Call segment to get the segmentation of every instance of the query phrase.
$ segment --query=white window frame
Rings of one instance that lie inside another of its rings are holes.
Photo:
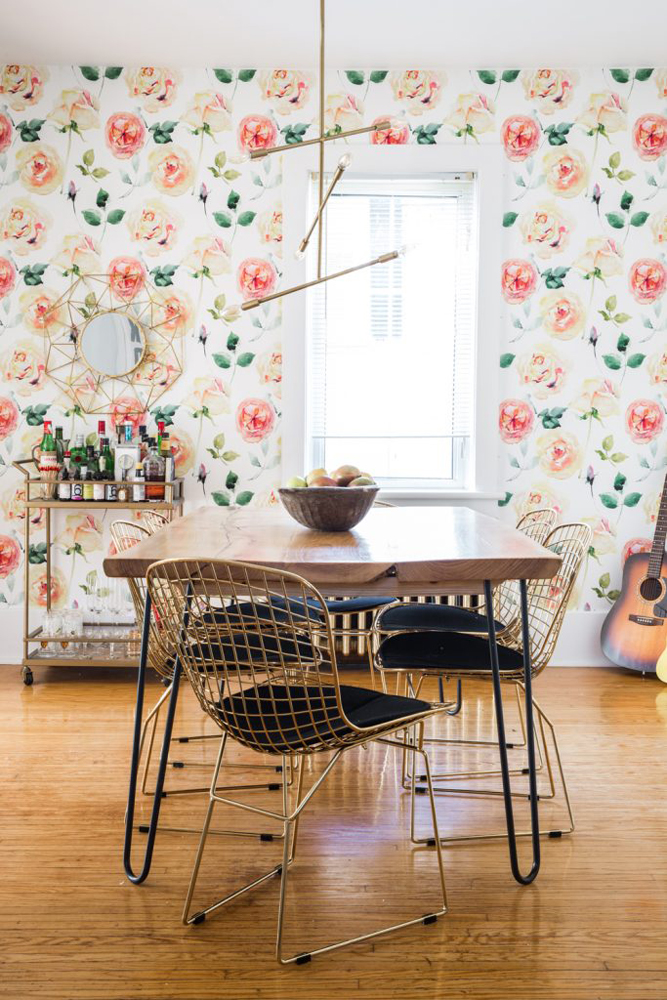
[[[477,209],[475,221],[479,251],[479,267],[476,298],[473,373],[473,424],[470,464],[471,480],[464,488],[383,488],[381,496],[390,500],[447,502],[461,499],[490,500],[504,497],[498,483],[497,413],[499,380],[498,359],[503,313],[499,279],[502,249],[502,211],[505,182],[505,159],[499,146],[490,144],[380,146],[331,144],[325,149],[325,172],[331,173],[343,152],[349,151],[353,159],[347,174],[410,176],[471,171],[477,178]],[[296,293],[283,298],[283,377],[282,458],[283,480],[307,472],[307,322],[307,293]],[[310,178],[318,169],[317,150],[304,149],[283,155],[283,289],[307,281],[307,264],[295,258],[294,252],[312,220],[313,209],[309,204]],[[361,263],[351,250],[350,265]],[[316,237],[314,233],[309,253],[315,253]]]

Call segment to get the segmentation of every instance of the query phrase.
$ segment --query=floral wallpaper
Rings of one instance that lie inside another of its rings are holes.
[[[95,439],[96,419],[75,411],[45,374],[44,313],[78,274],[108,272],[121,295],[152,285],[173,333],[185,342],[186,372],[143,421],[166,420],[189,504],[270,504],[280,481],[281,302],[241,315],[239,303],[280,288],[282,249],[281,158],[248,161],[248,150],[304,140],[317,132],[315,75],[293,70],[6,66],[0,67],[0,602],[10,605],[23,601],[22,564],[30,560],[30,603],[45,606],[43,512],[33,512],[32,549],[23,552],[21,480],[10,464],[38,442],[43,417]],[[623,557],[649,546],[667,459],[664,431],[667,390],[667,315],[663,315],[667,278],[667,68],[611,69],[354,70],[329,73],[324,127],[335,132],[389,119],[390,127],[357,140],[376,144],[501,143],[507,158],[501,288],[506,307],[499,360],[502,371],[497,432],[501,441],[502,515],[513,519],[534,505],[553,504],[565,518],[585,518],[594,528],[593,542],[574,605],[603,611],[615,597]],[[108,526],[114,512],[60,513],[54,531],[56,566],[52,598],[57,607],[81,598],[108,547]],[[112,430],[127,412],[122,398],[107,419]]]

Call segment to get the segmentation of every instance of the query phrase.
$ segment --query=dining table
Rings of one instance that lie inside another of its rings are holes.
[[[131,548],[108,556],[103,565],[108,578],[144,578],[150,565],[167,558],[200,562],[234,560],[302,575],[323,594],[343,598],[369,595],[402,598],[417,595],[484,595],[500,767],[511,871],[517,882],[526,885],[535,879],[540,869],[540,837],[532,695],[532,685],[527,582],[532,579],[550,579],[559,572],[560,557],[501,520],[464,506],[407,505],[399,507],[375,507],[350,531],[327,532],[306,528],[295,522],[281,506],[222,508],[210,505],[200,507],[175,520]],[[527,874],[520,869],[505,728],[496,628],[493,613],[493,588],[507,581],[517,581],[521,623],[532,860]],[[143,865],[139,872],[133,871],[131,855],[151,612],[150,596],[147,592],[142,628],[123,858],[127,879],[136,884],[144,882],[150,871],[161,806],[181,670],[176,658]]]

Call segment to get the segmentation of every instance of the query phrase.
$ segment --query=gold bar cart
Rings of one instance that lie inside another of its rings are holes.
[[[139,662],[139,636],[137,623],[125,627],[127,634],[115,636],[113,640],[99,634],[107,624],[84,625],[81,636],[50,636],[43,633],[42,626],[30,628],[29,577],[30,564],[29,560],[31,524],[30,510],[45,509],[46,553],[46,611],[51,611],[52,545],[52,512],[56,510],[68,511],[99,510],[132,511],[158,510],[172,517],[181,516],[183,511],[183,479],[165,482],[165,499],[157,501],[92,501],[88,500],[62,501],[56,498],[45,498],[45,492],[50,485],[35,474],[37,467],[35,460],[31,458],[16,461],[11,464],[23,474],[25,490],[24,511],[24,615],[22,668],[21,675],[25,685],[33,684],[33,666],[137,667]],[[95,655],[75,656],[71,649],[81,643],[92,644],[96,647]],[[123,655],[111,657],[108,651],[104,656],[105,649],[111,642],[128,647]],[[59,644],[61,649],[54,653],[51,647]]]

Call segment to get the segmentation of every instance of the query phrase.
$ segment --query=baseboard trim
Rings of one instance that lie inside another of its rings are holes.
[[[615,665],[603,654],[600,644],[600,632],[606,615],[606,611],[596,612],[567,611],[559,639],[551,661],[551,665],[558,666],[610,667]]]

